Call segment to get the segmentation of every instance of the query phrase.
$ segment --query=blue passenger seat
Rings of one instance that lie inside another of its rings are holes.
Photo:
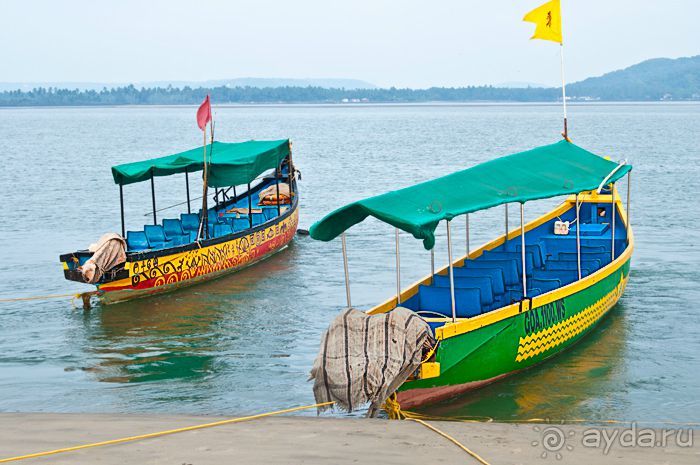
[[[234,218],[232,223],[233,229],[236,232],[242,231],[250,228],[249,219],[247,215],[241,215],[240,217]]]
[[[504,295],[498,297],[494,303],[493,308],[494,309],[500,308],[520,301],[523,299],[522,289],[517,289],[513,288],[506,291]],[[528,297],[533,297],[542,293],[542,290],[539,288],[530,288],[528,285]]]
[[[219,237],[234,233],[233,232],[233,229],[231,225],[227,223],[223,223],[221,224],[217,223],[213,225],[213,233],[214,237]]]
[[[152,249],[173,247],[174,243],[172,240],[168,240],[166,236],[162,225],[144,225],[144,231],[149,243]]]
[[[528,288],[538,288],[544,293],[551,291],[558,288],[562,286],[562,282],[557,278],[534,277],[528,280]]]
[[[190,239],[189,233],[187,233],[183,230],[181,222],[179,219],[163,219],[162,223],[165,234],[167,239],[174,241],[174,245],[182,245],[190,242],[189,237]]]
[[[604,246],[581,245],[581,252],[584,253],[600,253],[609,252],[610,249],[608,247]]]
[[[539,244],[526,244],[525,249],[527,253],[532,253],[533,257],[533,261],[535,268],[540,268],[540,269],[544,266],[545,256],[544,250],[544,246],[538,243]],[[521,253],[522,247],[520,244],[516,244],[516,252]]]
[[[548,235],[544,237],[542,241],[546,246],[546,253],[545,258],[548,260],[553,258],[556,259],[559,253],[576,253],[576,238],[570,234],[565,236]],[[581,252],[602,252],[609,251],[609,241],[604,239],[585,237],[581,236]]]
[[[419,296],[419,309],[427,311],[437,312],[448,316],[452,316],[451,303],[451,293],[449,288],[442,288],[430,286],[420,285],[418,294]],[[456,316],[463,318],[475,316],[481,314],[481,302],[480,291],[477,289],[455,289],[455,302]]]
[[[577,260],[549,260],[546,264],[546,270],[578,270],[578,264]],[[592,270],[594,271],[599,269],[601,265],[599,260],[595,259],[589,260],[585,260],[581,259],[581,269],[585,268],[588,270]]]
[[[489,251],[484,251],[482,256],[476,259],[487,260],[516,260],[519,274],[522,274],[522,256],[520,252]],[[526,247],[526,275],[531,275],[534,268],[534,260],[532,252],[528,252]]]
[[[611,260],[611,252],[585,252],[581,251],[581,257],[582,261],[595,259],[600,261],[601,265],[606,266]],[[577,252],[561,252],[557,255],[559,260],[577,260]]]
[[[180,214],[182,229],[186,232],[190,233],[191,231],[196,233],[199,227],[199,216],[196,214]]]
[[[505,282],[503,270],[499,268],[483,268],[479,269],[459,267],[453,267],[454,277],[489,277],[491,280],[492,287],[494,295],[499,295],[505,293]]]
[[[265,222],[265,217],[263,213],[259,213],[253,212],[252,215],[253,222],[253,226],[256,226],[261,224]]]
[[[478,269],[501,269],[503,272],[506,287],[516,285],[520,282],[519,273],[516,260],[477,260],[467,260],[463,263],[465,268]]]
[[[263,214],[266,220],[270,220],[276,217],[277,217],[277,206],[262,206]]]
[[[141,231],[127,231],[127,245],[129,251],[136,251],[145,250],[150,248],[145,232]]]
[[[533,279],[555,279],[559,280],[562,286],[564,286],[574,282],[574,281],[578,280],[577,270],[543,270],[537,271],[533,274]],[[590,273],[588,269],[582,269],[582,277],[586,277]]]
[[[493,304],[494,298],[493,288],[490,277],[454,277],[454,285],[455,289],[467,289],[471,288],[480,290],[481,300],[481,304],[484,306],[489,307]],[[433,286],[437,287],[446,288],[450,288],[450,282],[449,275],[435,275],[433,282]]]
[[[224,222],[222,218],[216,210],[212,209],[208,210],[207,220],[209,224],[217,224],[222,223]]]

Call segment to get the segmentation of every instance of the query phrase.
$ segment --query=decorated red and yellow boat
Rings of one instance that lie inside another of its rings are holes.
[[[202,147],[171,155],[112,167],[114,182],[119,185],[122,227],[121,235],[115,234],[106,235],[92,247],[60,256],[66,279],[95,284],[102,303],[113,303],[164,292],[215,278],[253,264],[285,248],[295,235],[298,222],[298,204],[297,175],[292,160],[290,140],[274,140],[231,143],[213,142]],[[142,225],[136,230],[126,230],[124,219],[124,186],[140,182],[151,182],[153,215],[152,224]],[[184,175],[187,198],[187,212],[174,217],[158,218],[154,180],[157,176]],[[190,199],[189,174],[205,170],[203,209],[193,213]],[[209,200],[214,207],[206,207]]]

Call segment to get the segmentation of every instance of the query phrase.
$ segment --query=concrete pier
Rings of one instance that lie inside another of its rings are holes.
[[[415,422],[345,418],[277,416],[137,441],[28,459],[12,463],[65,465],[86,464],[122,465],[127,464],[217,465],[232,464],[402,464],[479,464],[476,460],[443,437]],[[700,457],[700,430],[677,429],[667,434],[665,445],[661,446],[662,430],[653,430],[658,445],[649,446],[650,432],[640,433],[644,428],[636,426],[633,437],[629,424],[603,428],[581,425],[552,425],[448,422],[430,421],[432,425],[449,434],[493,465],[552,463],[575,464],[699,464]],[[225,418],[194,416],[88,414],[18,414],[0,413],[0,459],[9,457],[216,421]],[[603,429],[609,440],[594,448],[595,432],[599,431],[603,441]],[[621,434],[626,432],[627,445],[621,445]],[[582,440],[586,434],[590,443],[583,445]]]

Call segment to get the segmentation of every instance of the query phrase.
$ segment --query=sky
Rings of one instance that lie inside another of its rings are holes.
[[[285,0],[218,1],[214,0],[100,0],[2,0],[0,11],[0,82],[102,82],[113,83],[178,80],[194,81],[243,77],[308,78],[355,78],[383,86],[412,87],[481,85],[516,81],[559,85],[559,46],[555,43],[529,39],[535,26],[521,21],[524,14],[545,0]],[[650,58],[700,55],[700,0],[562,0],[562,7],[566,80],[572,82],[622,68]]]

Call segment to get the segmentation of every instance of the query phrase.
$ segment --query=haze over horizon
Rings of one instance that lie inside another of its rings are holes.
[[[272,78],[336,78],[364,80],[382,87],[413,87],[482,85],[514,81],[559,86],[559,52],[557,43],[530,40],[534,25],[522,22],[522,15],[545,0],[496,1],[445,1],[433,5],[418,1],[361,0],[339,3],[305,0],[292,3],[269,0],[238,4],[221,1],[184,2],[157,0],[146,3],[128,0],[110,5],[79,0],[60,3],[43,0],[13,1],[3,4],[3,26],[0,30],[0,41],[11,46],[0,49],[0,59],[4,64],[0,82],[93,82],[116,83],[159,81],[201,81],[249,77]],[[688,0],[673,0],[662,3],[587,1],[562,0],[567,82],[573,82],[619,69],[650,58],[700,55],[700,34],[695,23],[700,14],[700,3]]]

